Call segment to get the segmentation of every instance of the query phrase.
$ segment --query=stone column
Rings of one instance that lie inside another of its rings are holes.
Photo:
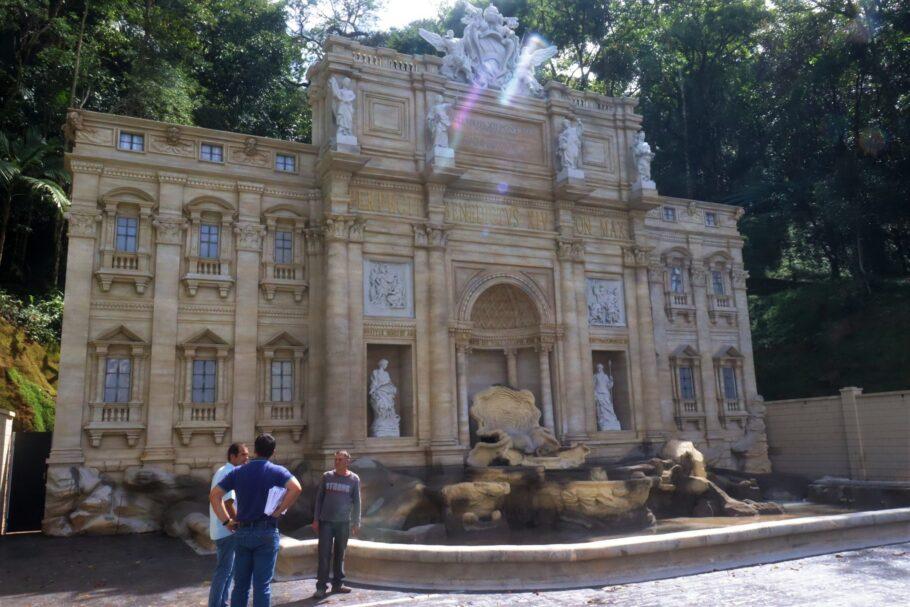
[[[151,345],[149,364],[149,384],[152,388],[148,393],[147,435],[146,446],[141,460],[147,464],[170,466],[174,459],[173,434],[174,418],[173,413],[177,387],[174,379],[176,371],[178,302],[181,259],[181,244],[186,222],[182,215],[185,175],[159,173],[159,215],[153,223],[156,229],[155,268]],[[190,375],[185,381],[191,384],[191,368]]]
[[[517,353],[515,348],[506,348],[504,352],[507,364],[507,381],[510,386],[515,389],[519,389],[518,383],[517,360]]]
[[[364,341],[363,304],[364,300],[363,287],[363,248],[365,221],[361,218],[354,218],[349,225],[348,260],[348,288],[350,353],[349,358],[349,375],[350,396],[352,409],[350,413],[350,425],[347,438],[351,440],[361,440],[368,437],[366,401],[366,390],[367,374]]]
[[[739,338],[739,349],[743,356],[743,397],[747,404],[757,393],[757,388],[754,364],[754,356],[746,286],[749,274],[738,264],[733,266],[731,273],[734,301],[737,311],[737,318]]]
[[[562,404],[562,413],[566,439],[571,441],[586,439],[586,405],[584,398],[582,364],[578,328],[580,320],[576,306],[576,297],[574,281],[574,265],[573,258],[580,255],[580,243],[569,239],[560,239],[556,242],[560,268],[560,287],[562,323],[566,333],[561,348],[565,378],[562,392],[566,400]]]
[[[634,281],[635,322],[638,359],[637,364],[633,364],[633,374],[639,375],[642,419],[643,428],[636,428],[646,436],[657,437],[666,429],[666,423],[661,412],[657,358],[655,343],[653,313],[651,303],[648,267],[648,257],[652,248],[635,245],[624,249],[624,265],[632,270]],[[658,280],[662,281],[662,273]]]
[[[56,410],[56,421],[49,464],[81,464],[84,460],[81,443],[86,385],[87,346],[89,339],[89,321],[95,249],[96,226],[100,220],[99,214],[85,204],[77,204],[77,198],[82,192],[79,187],[82,175],[75,175],[73,209],[68,214],[68,242],[65,297],[66,303],[63,314],[63,333],[60,355],[58,392]],[[96,178],[94,191],[98,191]]]
[[[416,363],[415,370],[417,378],[417,417],[416,430],[419,445],[428,445],[432,439],[430,366],[429,299],[429,273],[427,247],[428,243],[428,235],[424,225],[414,225],[414,305],[416,324]]]
[[[537,348],[539,357],[540,388],[541,398],[541,406],[544,426],[556,432],[553,408],[551,382],[550,364],[549,360],[551,344],[545,343],[540,343]]]
[[[235,280],[236,298],[233,358],[233,379],[231,423],[231,440],[250,443],[255,439],[257,414],[260,408],[257,396],[258,316],[260,267],[264,229],[259,220],[263,185],[239,182],[238,186],[239,194],[240,220],[235,227],[236,239],[236,259]]]
[[[587,303],[585,267],[583,257],[583,244],[579,241],[579,251],[574,260],[575,277],[574,281],[575,295],[578,322],[579,360],[582,381],[581,386],[581,399],[584,404],[585,424],[585,431],[587,435],[598,431],[593,390],[593,362],[590,345]]]
[[[446,285],[446,270],[445,249],[447,237],[445,230],[441,225],[428,226],[429,263],[430,337],[430,352],[431,368],[430,375],[433,443],[445,445],[455,444],[457,430],[455,426],[456,415],[453,409],[450,370],[450,349],[448,319],[448,297]]]
[[[465,447],[470,447],[469,405],[468,400],[468,354],[470,350],[468,343],[456,343],[456,365],[458,400],[458,417],[459,443]]]
[[[15,412],[4,409],[0,409],[0,535],[5,534],[9,499],[9,485],[11,469],[12,451],[12,433],[13,421],[15,417]]]
[[[323,436],[323,446],[328,449],[343,446],[349,424],[348,409],[350,400],[349,369],[348,294],[349,284],[347,275],[348,263],[347,239],[349,222],[344,216],[328,215],[325,219],[325,345],[326,361],[324,391],[322,402]]]
[[[709,440],[721,430],[718,406],[716,374],[715,370],[710,332],[711,321],[708,314],[706,285],[707,271],[702,265],[694,266],[690,269],[691,283],[695,308],[697,339],[700,361],[700,380],[702,391],[700,398],[702,402],[706,419],[706,428]]]

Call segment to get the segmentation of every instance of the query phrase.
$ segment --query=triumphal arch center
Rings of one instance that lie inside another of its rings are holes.
[[[651,152],[632,98],[612,98],[537,81],[533,69],[556,50],[514,35],[513,19],[469,12],[463,38],[423,33],[441,55],[406,55],[331,37],[322,60],[311,68],[312,145],[78,110],[70,112],[65,130],[73,144],[66,163],[73,176],[59,396],[51,466],[87,465],[115,475],[143,465],[202,475],[224,459],[226,445],[272,431],[279,440],[279,460],[307,459],[321,466],[338,447],[396,466],[461,465],[476,438],[469,409],[476,394],[498,384],[531,391],[545,426],[566,446],[579,441],[590,447],[589,460],[613,460],[677,437],[692,439],[709,457],[728,467],[743,466],[741,443],[760,400],[756,392],[737,207],[661,196],[650,176]]]

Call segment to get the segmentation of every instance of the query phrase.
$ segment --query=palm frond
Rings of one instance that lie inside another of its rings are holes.
[[[61,213],[70,207],[70,201],[60,186],[56,183],[48,179],[36,178],[23,175],[19,176],[20,181],[26,184],[31,191],[36,194],[44,197],[55,205]]]
[[[7,160],[0,159],[0,180],[4,185],[4,187],[10,187],[13,181],[20,172],[19,167],[14,163]]]

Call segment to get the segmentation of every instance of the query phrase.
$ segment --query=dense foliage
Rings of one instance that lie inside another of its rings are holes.
[[[897,301],[910,270],[910,5],[902,0],[498,0],[502,13],[520,18],[519,36],[539,31],[562,50],[545,68],[545,76],[609,95],[638,95],[648,139],[657,152],[653,173],[663,194],[740,204],[749,211],[742,223],[754,302],[756,351],[761,389],[776,396],[791,370],[767,362],[790,341],[769,338],[779,329],[809,330],[804,323],[780,320],[795,309],[792,302],[839,296],[851,306],[830,305],[832,323],[849,315],[854,330],[867,332],[861,320]],[[68,105],[304,141],[310,136],[305,75],[327,35],[340,34],[411,53],[435,53],[417,34],[418,27],[462,32],[463,4],[447,5],[436,19],[385,33],[374,28],[382,0],[143,0],[9,0],[0,4],[0,131],[24,148],[30,126],[48,149],[24,176],[54,180],[60,157],[59,129]],[[11,211],[9,222],[0,222],[1,280],[39,291],[59,285],[61,201],[46,190],[0,181]],[[849,379],[873,389],[884,384],[875,379],[856,378],[830,361],[831,382],[798,381],[786,390],[794,395],[827,391]],[[839,346],[799,332],[786,339],[816,341],[802,356],[841,360]],[[19,162],[4,151],[3,162]]]

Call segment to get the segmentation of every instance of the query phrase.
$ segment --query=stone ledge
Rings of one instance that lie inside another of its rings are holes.
[[[350,581],[382,587],[413,590],[500,591],[563,589],[644,581],[746,566],[853,549],[910,541],[910,507],[887,510],[754,523],[730,528],[689,531],[647,536],[625,537],[580,544],[472,546],[401,545],[350,540],[346,557],[346,570]],[[314,577],[316,568],[316,540],[301,541],[283,536],[277,564],[277,579]]]

